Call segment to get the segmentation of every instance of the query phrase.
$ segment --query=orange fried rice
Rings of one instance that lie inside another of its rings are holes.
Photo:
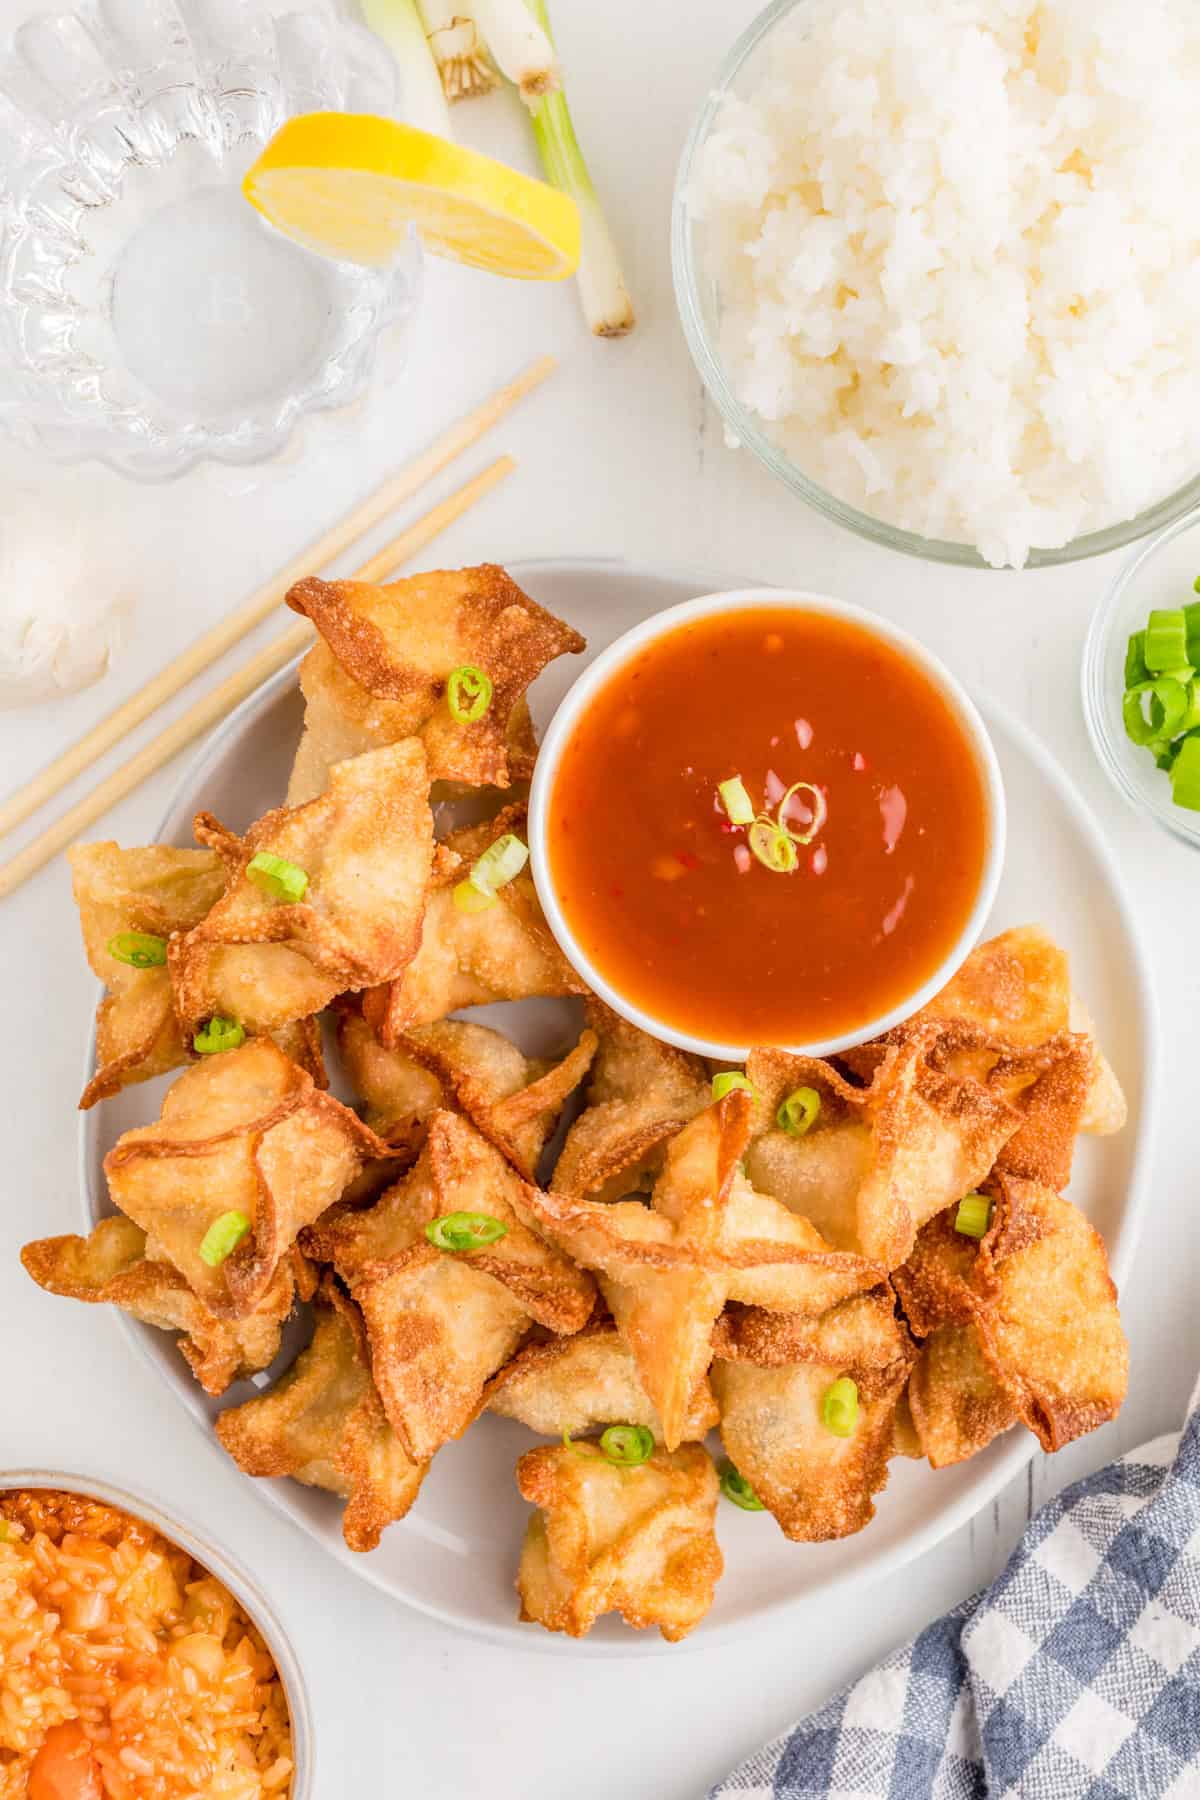
[[[230,1593],[188,1555],[141,1520],[83,1496],[49,1491],[0,1491],[0,1800],[38,1800],[41,1793],[60,1795],[58,1765],[70,1751],[69,1791],[84,1800],[285,1800],[291,1791],[292,1743],[286,1698],[274,1662],[259,1632]]]

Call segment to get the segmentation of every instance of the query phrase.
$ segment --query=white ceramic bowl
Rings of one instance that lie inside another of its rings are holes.
[[[287,1800],[310,1800],[313,1792],[313,1733],[310,1701],[295,1651],[268,1597],[240,1564],[208,1537],[163,1509],[156,1499],[122,1489],[105,1480],[68,1471],[33,1468],[0,1470],[0,1493],[21,1489],[44,1489],[69,1492],[110,1505],[144,1521],[191,1556],[229,1590],[258,1629],[270,1650],[287,1699],[291,1724],[294,1768]]]
[[[1006,820],[1003,785],[995,752],[974,704],[950,672],[917,641],[890,622],[858,606],[815,593],[774,588],[746,588],[702,596],[648,618],[616,640],[590,664],[562,700],[545,735],[535,768],[529,807],[529,843],[533,877],[545,916],[563,953],[592,990],[616,1012],[643,1031],[688,1051],[726,1062],[744,1062],[750,1047],[695,1036],[640,1008],[610,982],[582,948],[562,908],[551,875],[547,843],[550,804],[562,753],[582,715],[612,676],[651,643],[698,619],[745,610],[799,611],[853,622],[896,649],[921,671],[944,699],[976,756],[987,814],[985,859],[974,903],[961,933],[927,980],[888,1012],[864,1020],[858,1027],[837,1037],[783,1046],[793,1053],[827,1057],[860,1044],[902,1022],[934,996],[955,973],[979,937],[992,907],[1003,864]]]

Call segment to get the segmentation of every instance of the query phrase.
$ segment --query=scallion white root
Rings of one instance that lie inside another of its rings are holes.
[[[574,199],[579,209],[582,229],[581,259],[576,277],[585,318],[595,336],[620,337],[633,329],[635,317],[615,246],[576,135],[564,91],[544,95],[530,105],[531,120],[542,167],[547,180]],[[545,0],[527,0],[528,6],[549,42],[550,26]]]
[[[557,62],[549,33],[538,17],[536,8],[531,12],[523,0],[469,0],[469,9],[492,56],[504,75],[518,87],[523,99],[532,104],[540,96],[550,93],[559,85]]]
[[[391,50],[399,67],[404,122],[452,141],[454,135],[448,107],[423,24],[413,0],[360,0],[363,19]]]
[[[464,7],[455,5],[455,0],[417,0],[430,49],[437,66],[446,98],[452,102],[485,94],[498,85],[498,77],[488,57],[486,49],[474,20]]]

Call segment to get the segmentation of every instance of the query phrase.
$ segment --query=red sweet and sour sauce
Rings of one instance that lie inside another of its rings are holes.
[[[656,1019],[697,1036],[730,1045],[814,1043],[839,1036],[903,1004],[937,969],[968,921],[984,871],[988,826],[983,783],[973,748],[940,691],[902,652],[854,622],[800,610],[761,608],[697,619],[648,644],[610,677],[579,718],[563,750],[548,805],[548,852],[552,882],[581,948],[616,990]],[[718,798],[718,783],[740,775],[757,811],[774,815],[783,792],[801,780],[823,790],[828,817],[790,874],[772,872],[749,853],[747,828],[733,828]]]

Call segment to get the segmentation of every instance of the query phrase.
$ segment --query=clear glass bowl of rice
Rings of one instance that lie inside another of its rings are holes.
[[[1178,521],[1139,549],[1120,573],[1092,619],[1083,654],[1081,676],[1083,711],[1094,752],[1110,781],[1128,804],[1185,844],[1200,849],[1200,813],[1174,804],[1169,776],[1157,767],[1152,752],[1131,742],[1124,728],[1125,660],[1130,637],[1145,628],[1152,609],[1176,609],[1196,601],[1195,581],[1200,577],[1200,511]]]
[[[687,343],[703,381],[723,419],[729,444],[748,448],[788,488],[827,517],[871,541],[920,558],[969,567],[1013,566],[1014,560],[995,551],[985,556],[976,543],[906,529],[832,492],[795,455],[797,430],[792,431],[792,452],[781,441],[789,432],[767,419],[773,403],[759,382],[754,405],[748,402],[746,333],[722,288],[722,269],[730,266],[713,226],[716,206],[739,203],[735,185],[714,198],[710,159],[714,136],[726,128],[735,109],[758,104],[764,81],[786,79],[796,37],[808,35],[810,18],[820,0],[774,0],[734,43],[694,122],[682,154],[673,201],[672,260],[677,303]],[[1106,553],[1165,527],[1200,504],[1200,477],[1192,477],[1148,505],[1145,492],[1133,514],[1101,528],[1075,533],[1052,548],[1030,547],[1021,567],[1052,566]],[[1153,468],[1154,440],[1133,443],[1128,424],[1107,434],[1115,463],[1126,448],[1143,469]],[[940,469],[930,466],[930,492],[943,483],[946,466],[959,462],[952,442]],[[858,23],[853,4],[839,9],[844,33],[852,37]],[[1183,474],[1200,467],[1200,450],[1180,463]],[[891,8],[902,30],[909,28],[908,10]],[[800,378],[807,384],[824,377],[810,366]],[[795,118],[806,119],[803,94],[793,107]],[[791,254],[792,245],[777,239],[779,257]],[[1065,0],[1068,12],[1083,0]],[[1126,465],[1136,487],[1139,472]],[[1200,363],[1200,341],[1191,360]]]
[[[295,1654],[269,1599],[223,1549],[146,1498],[91,1477],[40,1469],[0,1470],[0,1791],[20,1793],[163,1800],[311,1800],[313,1761],[309,1701]]]

